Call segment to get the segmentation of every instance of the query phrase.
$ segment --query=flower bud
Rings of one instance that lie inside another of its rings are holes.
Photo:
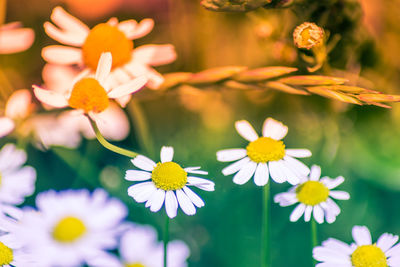
[[[322,28],[318,26],[315,23],[305,22],[298,26],[297,26],[293,33],[293,37],[295,45],[299,48],[301,48],[310,49],[323,43],[324,36],[324,32]]]

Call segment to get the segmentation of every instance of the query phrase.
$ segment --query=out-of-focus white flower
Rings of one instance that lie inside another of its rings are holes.
[[[236,173],[233,178],[233,182],[240,185],[244,184],[254,176],[254,183],[259,186],[263,186],[267,184],[270,176],[275,182],[280,183],[287,181],[294,185],[298,184],[301,178],[308,175],[310,170],[307,166],[295,158],[302,158],[311,156],[311,152],[306,149],[286,149],[282,139],[287,135],[288,127],[283,124],[271,118],[267,118],[264,122],[262,133],[262,137],[259,136],[249,122],[244,120],[238,121],[235,124],[236,129],[243,138],[250,142],[245,149],[241,148],[222,150],[217,152],[217,161],[226,162],[236,161],[236,162],[224,168],[221,172],[225,175],[229,175]]]
[[[304,218],[306,222],[310,221],[312,213],[315,220],[319,223],[323,223],[325,218],[328,223],[333,223],[340,212],[340,208],[338,206],[332,199],[346,200],[350,198],[350,196],[346,191],[332,190],[344,182],[344,178],[340,176],[334,179],[327,177],[323,177],[320,180],[321,171],[320,167],[316,165],[312,165],[309,177],[305,178],[302,178],[300,184],[293,187],[287,192],[278,194],[275,196],[274,201],[284,207],[299,203],[292,213],[290,219],[292,222],[297,221],[304,213]]]
[[[162,207],[164,203],[167,214],[170,218],[174,218],[177,214],[178,204],[186,215],[195,215],[197,206],[199,208],[204,206],[204,201],[187,186],[193,186],[206,191],[214,191],[214,182],[203,178],[188,176],[188,174],[194,174],[207,175],[207,172],[200,170],[200,167],[191,167],[183,168],[178,164],[172,161],[174,153],[173,147],[163,147],[161,150],[161,162],[157,163],[146,157],[141,155],[134,158],[132,162],[135,166],[142,170],[127,170],[125,180],[140,182],[128,188],[128,195],[140,203],[146,202],[146,207],[149,207],[152,212],[158,212]]]
[[[111,52],[113,59],[112,70],[109,83],[111,88],[118,86],[131,80],[136,77],[144,75],[148,78],[148,86],[151,88],[157,88],[163,81],[163,77],[150,66],[164,65],[171,62],[176,59],[176,54],[172,45],[146,45],[135,48],[132,40],[145,36],[152,30],[155,22],[151,19],[145,19],[138,23],[134,20],[128,20],[120,22],[115,18],[111,18],[107,23],[101,23],[90,29],[78,19],[72,16],[60,7],[55,7],[52,12],[51,19],[56,25],[56,26],[49,22],[44,24],[45,31],[50,37],[67,46],[54,45],[45,47],[42,52],[43,58],[49,63],[65,65],[79,65],[84,72],[95,71],[101,54],[105,52]],[[129,97],[119,98],[120,103],[124,105],[129,101]]]
[[[28,49],[32,44],[34,40],[35,36],[33,30],[28,28],[23,28],[19,22],[13,22],[15,23],[10,23],[0,26],[0,54],[8,54],[20,52]]]
[[[59,192],[50,191],[39,194],[36,199],[37,210],[26,209],[16,228],[11,231],[26,247],[32,254],[35,260],[39,263],[37,266],[45,267],[56,266],[80,266],[94,259],[100,260],[108,258],[108,254],[105,250],[117,248],[117,237],[123,229],[121,222],[127,216],[127,209],[118,199],[110,198],[106,192],[101,189],[97,189],[92,194],[87,190],[71,190]]]
[[[313,255],[316,260],[321,262],[316,265],[316,267],[380,267],[396,267],[400,266],[400,244],[394,245],[398,242],[399,236],[386,233],[382,234],[376,243],[372,243],[372,239],[371,234],[367,227],[363,226],[354,226],[352,230],[353,238],[355,242],[350,245],[336,239],[331,238],[323,242],[321,246],[315,247],[313,250]]]
[[[35,191],[36,171],[30,166],[23,166],[27,159],[26,151],[16,148],[15,144],[6,144],[0,151],[0,221],[9,221],[10,217],[14,219],[19,219],[23,212],[15,206],[24,203],[24,198],[31,195]]]
[[[17,266],[17,267],[21,266],[28,267],[34,267],[38,266],[34,261],[30,253],[26,249],[20,241],[16,239],[14,235],[8,233],[0,235],[0,266],[7,267]]]

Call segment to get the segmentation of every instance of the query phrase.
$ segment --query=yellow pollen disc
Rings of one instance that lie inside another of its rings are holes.
[[[100,56],[104,52],[111,52],[112,56],[112,66],[117,67],[122,65],[126,63],[131,59],[131,55],[133,50],[133,41],[129,40],[123,32],[119,30],[116,26],[112,26],[106,23],[101,23],[103,24],[99,24],[92,29],[88,35],[82,47],[82,54],[85,65],[89,66],[92,70],[96,70]]]
[[[69,216],[68,216],[59,221],[56,225],[53,230],[53,238],[57,241],[64,243],[70,243],[75,241],[83,236],[86,232],[86,228],[83,222],[79,219],[75,217]]]
[[[186,185],[187,181],[187,174],[185,170],[178,164],[174,162],[166,162],[164,163],[157,163],[157,165],[152,172],[152,177],[151,175],[152,180],[156,187],[162,189],[166,191],[182,189]]]
[[[329,196],[329,190],[325,185],[318,181],[308,181],[298,186],[296,190],[297,198],[300,202],[306,205],[314,206],[318,204],[326,201]]]
[[[70,107],[77,109],[82,109],[87,113],[90,111],[97,113],[104,111],[109,105],[109,99],[107,93],[97,80],[93,78],[83,78],[74,85],[71,95],[68,101]]]
[[[140,263],[128,263],[123,266],[125,267],[144,267],[146,266]]]
[[[388,265],[387,258],[383,251],[378,247],[375,245],[362,245],[364,246],[360,246],[352,253],[351,258],[352,265],[355,267],[387,267]]]
[[[282,159],[285,155],[285,146],[282,141],[278,141],[268,137],[261,137],[256,140],[252,142],[250,142],[246,148],[247,150],[247,154],[252,161],[259,163],[264,163],[270,161],[277,161]]]
[[[0,266],[6,265],[10,264],[13,260],[13,253],[12,249],[11,249],[5,245],[1,242],[0,243]]]

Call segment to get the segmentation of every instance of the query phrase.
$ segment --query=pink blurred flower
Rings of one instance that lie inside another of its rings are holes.
[[[20,52],[25,50],[29,48],[32,44],[34,40],[35,35],[33,30],[28,28],[23,28],[19,22],[15,22],[7,24],[0,26],[0,54],[8,54]]]
[[[173,62],[176,58],[176,54],[173,46],[169,44],[163,45],[145,45],[135,48],[132,40],[137,39],[146,35],[152,30],[155,22],[151,19],[144,19],[139,23],[134,20],[128,20],[120,22],[116,18],[112,18],[106,23],[101,23],[90,29],[78,19],[72,16],[60,7],[55,7],[51,15],[51,19],[55,25],[47,21],[44,25],[45,31],[50,37],[67,46],[53,45],[43,48],[42,55],[45,60],[50,63],[71,66],[77,65],[82,72],[94,72],[101,53],[106,52],[111,52],[113,60],[112,70],[110,76],[110,87],[113,88],[129,81],[133,78],[145,75],[149,80],[146,86],[156,89],[164,80],[161,74],[160,74],[151,67],[167,64]],[[130,100],[130,96],[118,99],[120,104],[123,106]]]

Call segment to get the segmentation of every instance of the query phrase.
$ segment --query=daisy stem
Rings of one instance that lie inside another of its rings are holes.
[[[316,262],[314,258],[313,257],[313,248],[317,246],[318,246],[318,241],[317,228],[317,224],[315,220],[313,218],[310,223],[311,227],[311,242],[312,246],[311,251],[311,257],[313,262],[313,266],[317,265],[316,264]]]
[[[165,225],[163,241],[164,241],[164,267],[167,267],[167,247],[169,239],[169,221],[170,221],[168,216],[166,216]]]
[[[264,186],[263,191],[263,200],[262,229],[262,238],[261,255],[262,257],[261,262],[261,266],[264,267],[268,267],[270,266],[269,249],[269,216],[270,188],[270,183],[268,183]]]
[[[110,143],[104,138],[99,129],[96,123],[93,119],[88,116],[87,116],[95,133],[96,137],[100,144],[104,146],[107,149],[116,153],[132,158],[136,157],[138,154],[138,153],[125,149],[121,148]]]

